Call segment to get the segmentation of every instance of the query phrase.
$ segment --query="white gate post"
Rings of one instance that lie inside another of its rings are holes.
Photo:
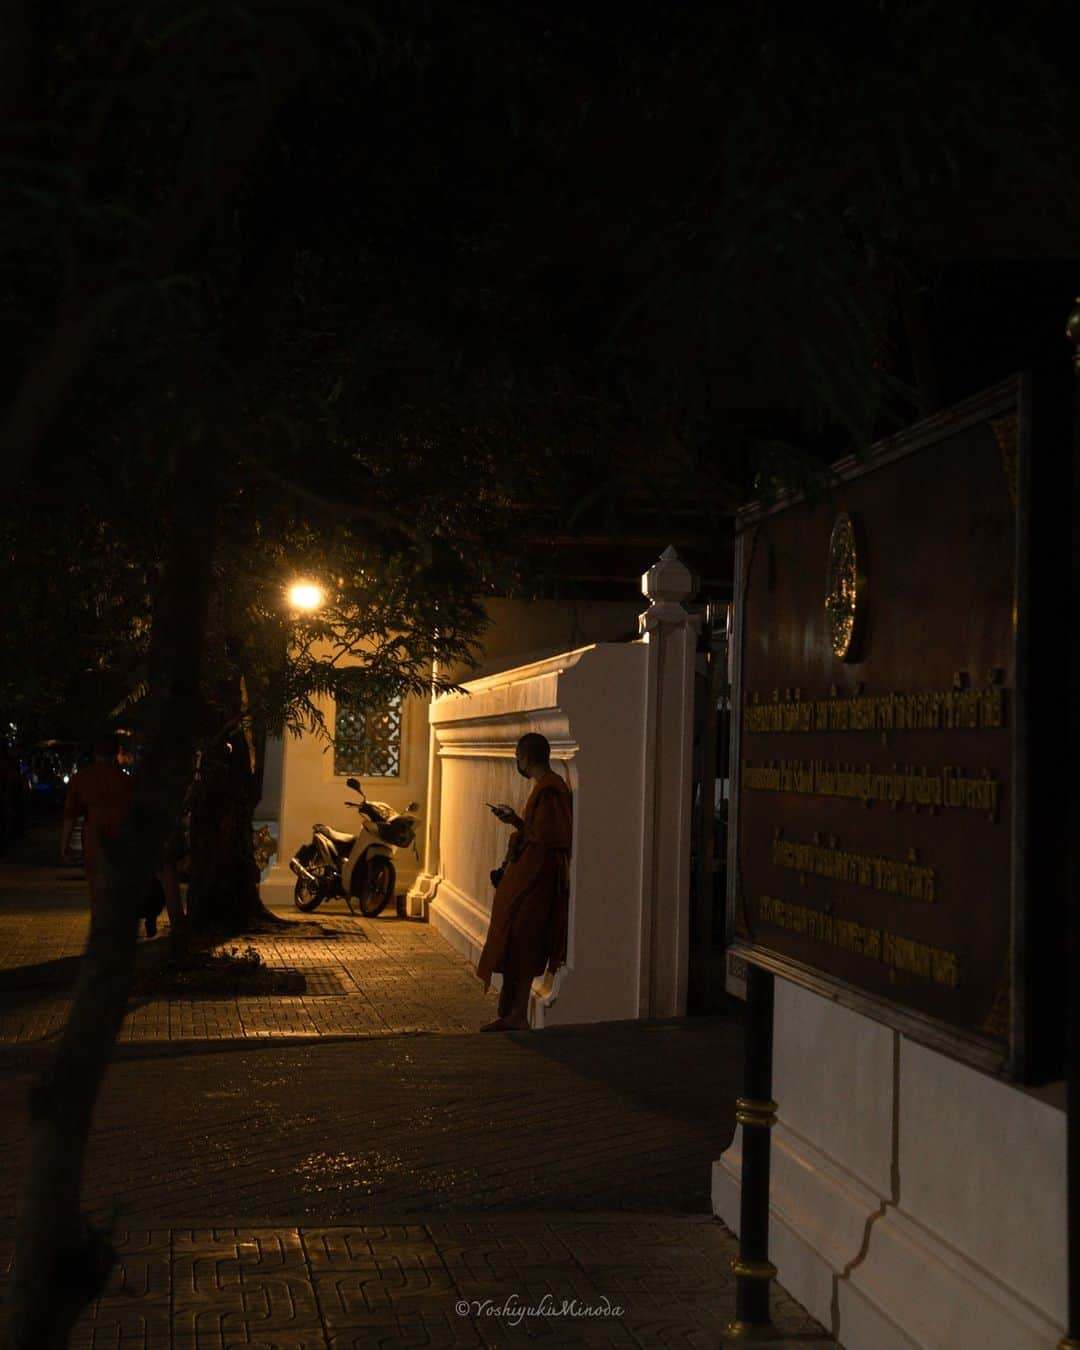
[[[639,1016],[645,1017],[674,1017],[686,1014],[689,948],[689,904],[692,803],[692,745],[694,725],[694,678],[700,617],[688,613],[682,604],[697,592],[698,579],[670,546],[642,578],[642,592],[652,603],[639,619],[640,633],[649,650],[645,720],[645,776],[642,807],[642,922],[640,940]]]

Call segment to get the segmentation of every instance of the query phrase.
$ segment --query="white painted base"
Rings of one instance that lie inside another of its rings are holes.
[[[442,880],[441,876],[421,872],[406,895],[406,914],[408,918],[428,921],[431,903],[437,893]]]
[[[482,951],[488,927],[490,916],[477,902],[444,878],[430,903],[428,915],[429,921],[444,939],[464,956],[475,967]]]
[[[780,1270],[780,1280],[824,1326],[832,1325],[835,1284],[860,1248],[871,1222],[883,1212],[884,1201],[852,1173],[779,1121],[772,1133],[770,1257]],[[738,1232],[742,1151],[742,1126],[738,1126],[732,1145],[713,1166],[712,1193],[714,1210],[733,1231]]]
[[[890,1206],[874,1229],[865,1260],[838,1287],[839,1319],[845,1330],[844,1344],[858,1350],[862,1346],[913,1346],[930,1350],[949,1350],[958,1346],[1000,1347],[1004,1350],[1047,1350],[1063,1333],[1063,1328],[973,1262],[968,1253],[955,1250],[899,1208]],[[906,1340],[885,1340],[882,1328],[902,1321]]]
[[[275,859],[264,878],[259,883],[260,896],[264,904],[270,907],[292,906],[296,877],[286,864]]]
[[[770,1249],[780,1282],[850,1350],[1049,1350],[1062,1334],[1065,1314],[1065,1116],[1055,1105],[923,1047],[858,1015],[778,979],[776,983],[774,1088],[781,1118],[773,1132]],[[713,1168],[713,1210],[738,1233],[742,1129]]]

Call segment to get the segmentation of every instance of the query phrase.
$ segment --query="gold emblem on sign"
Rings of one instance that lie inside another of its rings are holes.
[[[863,586],[859,571],[859,562],[855,529],[851,516],[846,512],[840,514],[835,521],[830,535],[826,581],[825,610],[831,645],[834,655],[841,660],[854,659],[861,615]]]

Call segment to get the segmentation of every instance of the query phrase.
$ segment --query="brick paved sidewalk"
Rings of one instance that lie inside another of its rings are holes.
[[[731,1142],[739,1032],[731,1020],[720,1018],[674,1024],[623,1023],[513,1035],[422,1035],[294,1043],[279,1041],[119,1047],[102,1088],[87,1159],[84,1200],[91,1213],[104,1214],[115,1200],[123,1204],[125,1221],[144,1225],[164,1216],[189,1223],[360,1221],[387,1214],[508,1209],[709,1213],[710,1164]],[[0,1225],[11,1220],[26,1127],[25,1092],[48,1053],[45,1047],[0,1052]]]
[[[133,1347],[214,1350],[241,1346],[296,1350],[313,1348],[446,1347],[507,1350],[532,1346],[708,1350],[732,1344],[723,1333],[734,1312],[734,1281],[727,1268],[736,1244],[720,1223],[705,1217],[544,1215],[455,1216],[349,1226],[135,1229],[116,1234],[120,1256],[106,1290],[76,1326],[72,1348]],[[810,1350],[836,1346],[792,1299],[776,1289],[771,1314],[782,1339],[771,1344]]]
[[[303,994],[266,997],[166,997],[133,1001],[120,1032],[120,1042],[396,1034],[417,1031],[472,1031],[495,1015],[494,993],[486,995],[467,962],[428,925],[400,919],[392,913],[371,920],[351,916],[343,902],[333,902],[308,918],[289,908],[275,911],[297,925],[289,934],[236,939],[224,947],[254,947],[267,966],[300,970],[308,986]],[[34,862],[0,862],[0,1044],[31,1043],[55,1037],[66,1017],[89,922],[83,874],[39,858]],[[140,941],[140,960],[166,959],[169,923],[163,918],[159,937]]]
[[[718,1347],[734,1309],[730,1267],[735,1241],[708,1213],[710,1163],[730,1141],[739,1034],[729,1018],[647,1025],[628,1023],[507,1036],[421,1035],[343,1041],[133,1045],[119,1048],[99,1103],[87,1164],[85,1205],[99,1220],[115,1202],[121,1206],[123,1271],[83,1321],[76,1345],[111,1346],[525,1346]],[[17,1172],[24,1141],[23,1091],[48,1048],[14,1047],[0,1053],[7,1092],[0,1100],[0,1234],[10,1234]],[[621,1317],[528,1317],[517,1328],[493,1315],[513,1295],[520,1305],[540,1306],[544,1296],[623,1306]],[[778,1289],[776,1320],[804,1346],[829,1346],[818,1327]]]
[[[199,1347],[520,1347],[720,1347],[734,1311],[731,1235],[709,1213],[709,1166],[731,1139],[739,1031],[731,1018],[616,1024],[495,1037],[470,1034],[492,1011],[470,969],[429,927],[390,918],[363,921],[333,908],[316,916],[323,927],[255,941],[267,963],[301,969],[311,978],[307,995],[269,999],[164,999],[132,1008],[96,1111],[86,1170],[85,1205],[99,1219],[118,1204],[120,1262],[106,1293],[86,1312],[72,1345],[189,1350]],[[87,930],[83,883],[46,856],[0,864],[0,1277],[9,1271],[15,1192],[25,1141],[25,1090],[50,1053],[47,1038],[59,1028]],[[774,1317],[788,1344],[814,1350],[835,1344],[781,1289],[775,1289]]]

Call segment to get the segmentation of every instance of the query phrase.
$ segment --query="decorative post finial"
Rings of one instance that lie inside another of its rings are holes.
[[[655,564],[641,578],[641,592],[656,605],[676,606],[681,610],[683,602],[692,598],[697,592],[699,580],[695,573],[684,563],[673,546],[668,546]]]
[[[682,560],[673,546],[668,546],[658,560],[641,578],[641,593],[651,601],[650,608],[639,617],[639,629],[644,634],[661,624],[688,623],[691,619],[683,604],[697,593],[700,578]]]

